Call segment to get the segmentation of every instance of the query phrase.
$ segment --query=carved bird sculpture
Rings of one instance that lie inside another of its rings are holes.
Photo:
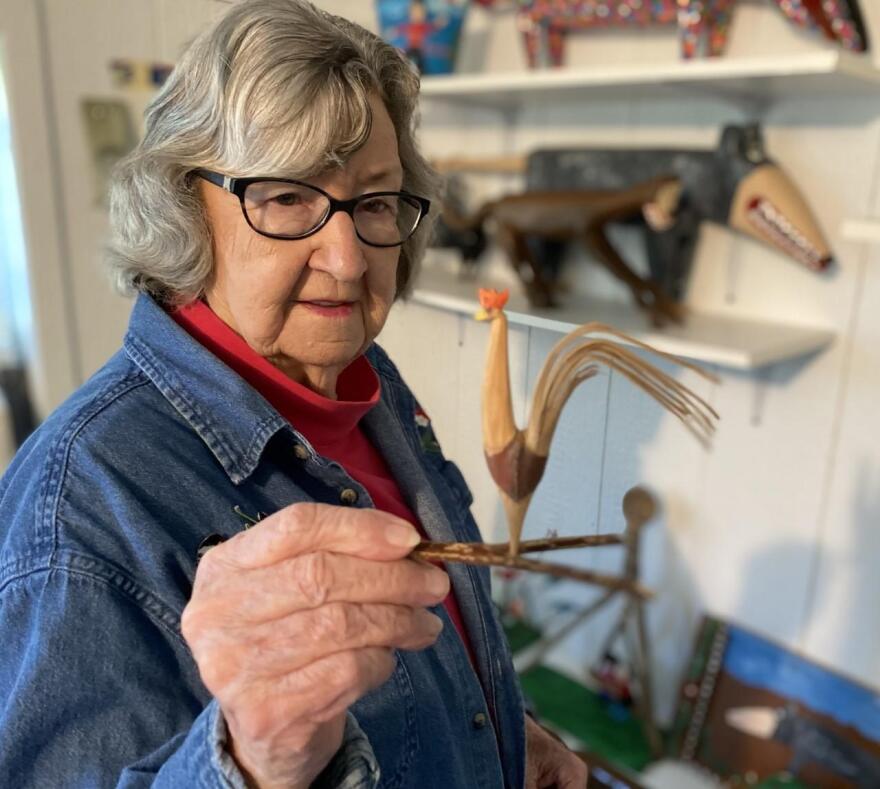
[[[504,310],[509,291],[479,290],[480,309],[475,316],[478,320],[491,320],[489,347],[482,389],[482,430],[484,450],[490,472],[500,492],[510,532],[509,552],[513,557],[519,553],[520,538],[527,510],[534,492],[543,475],[553,437],[562,409],[576,387],[596,374],[601,364],[626,377],[679,419],[703,442],[707,442],[713,431],[718,415],[706,401],[662,370],[647,362],[627,346],[636,346],[676,365],[693,370],[710,381],[716,379],[696,365],[656,350],[603,324],[588,323],[578,327],[562,338],[551,351],[538,377],[525,430],[518,429],[513,415],[508,362],[508,325]]]

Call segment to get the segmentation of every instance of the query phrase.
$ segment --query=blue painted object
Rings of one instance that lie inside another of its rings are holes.
[[[404,52],[423,75],[450,74],[454,69],[456,51],[468,5],[467,0],[377,0],[376,4],[382,37],[389,43]]]

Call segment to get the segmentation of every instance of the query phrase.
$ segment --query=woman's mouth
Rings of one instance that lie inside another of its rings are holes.
[[[355,302],[341,301],[313,300],[298,302],[315,313],[328,317],[346,317],[352,313]]]

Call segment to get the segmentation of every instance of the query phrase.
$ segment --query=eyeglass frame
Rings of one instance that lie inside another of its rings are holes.
[[[235,178],[210,170],[201,168],[193,170],[194,174],[238,197],[243,215],[249,227],[255,232],[265,237],[281,240],[301,240],[309,237],[320,231],[329,221],[335,213],[342,211],[350,217],[358,239],[369,246],[380,248],[391,248],[401,246],[413,236],[430,208],[430,200],[405,191],[388,191],[370,192],[345,200],[336,199],[324,190],[309,183],[297,180],[274,177],[255,177]],[[309,188],[319,193],[329,201],[330,209],[317,226],[303,234],[295,236],[275,234],[258,229],[252,222],[245,206],[245,192],[250,185],[260,182],[286,183]],[[362,237],[358,229],[354,214],[356,205],[366,198],[382,197],[389,195],[400,196],[414,200],[419,204],[420,212],[408,236],[403,240],[390,244],[378,244],[368,241]]]

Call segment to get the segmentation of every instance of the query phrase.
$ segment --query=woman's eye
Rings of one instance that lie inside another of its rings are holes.
[[[282,206],[293,206],[299,204],[301,201],[301,196],[295,193],[292,192],[288,193],[282,193],[272,198],[272,201]]]
[[[392,201],[388,198],[375,198],[365,201],[361,204],[362,210],[372,214],[379,214],[393,211]]]

